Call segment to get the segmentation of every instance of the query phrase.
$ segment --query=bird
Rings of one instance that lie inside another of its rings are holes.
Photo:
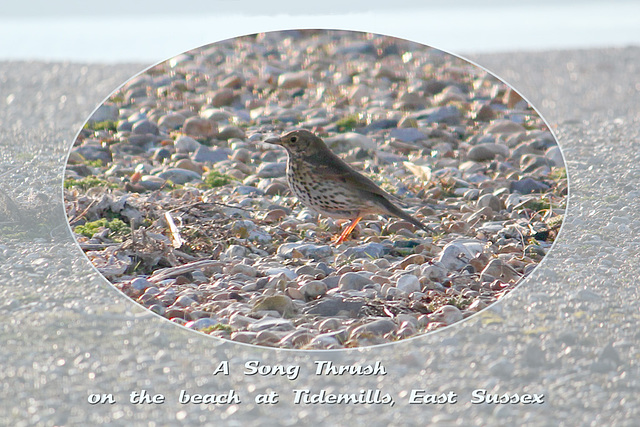
[[[279,137],[267,137],[263,142],[279,145],[285,148],[287,155],[286,177],[292,192],[302,204],[324,215],[339,219],[350,219],[351,223],[344,230],[336,240],[337,245],[344,242],[359,222],[365,215],[372,214],[392,215],[405,220],[424,230],[431,232],[433,230],[394,204],[400,200],[383,190],[369,178],[355,170],[329,149],[323,140],[308,130],[301,129],[291,131]]]

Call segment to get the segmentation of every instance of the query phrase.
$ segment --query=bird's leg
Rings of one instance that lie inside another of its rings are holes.
[[[362,218],[362,216],[358,216],[360,217],[355,218],[348,227],[344,230],[336,241],[337,242],[334,243],[339,244],[345,241],[346,239],[351,233],[358,223]]]

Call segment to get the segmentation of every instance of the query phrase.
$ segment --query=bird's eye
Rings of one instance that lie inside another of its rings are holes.
[[[297,138],[298,137],[294,136],[290,138],[290,141],[293,143],[297,142]]]

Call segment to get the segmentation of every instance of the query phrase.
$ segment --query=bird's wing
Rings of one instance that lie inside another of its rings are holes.
[[[328,155],[317,156],[314,160],[317,165],[317,174],[325,179],[344,182],[348,181],[357,188],[364,192],[368,192],[382,196],[388,200],[392,200],[401,203],[401,200],[385,191],[367,177],[356,171],[349,166],[339,157],[332,152]]]

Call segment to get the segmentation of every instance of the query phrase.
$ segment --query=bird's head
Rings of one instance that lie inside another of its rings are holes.
[[[295,130],[278,137],[271,137],[264,140],[264,142],[283,146],[287,151],[287,152],[296,157],[311,156],[327,148],[322,139],[318,137],[311,132],[306,130]]]

